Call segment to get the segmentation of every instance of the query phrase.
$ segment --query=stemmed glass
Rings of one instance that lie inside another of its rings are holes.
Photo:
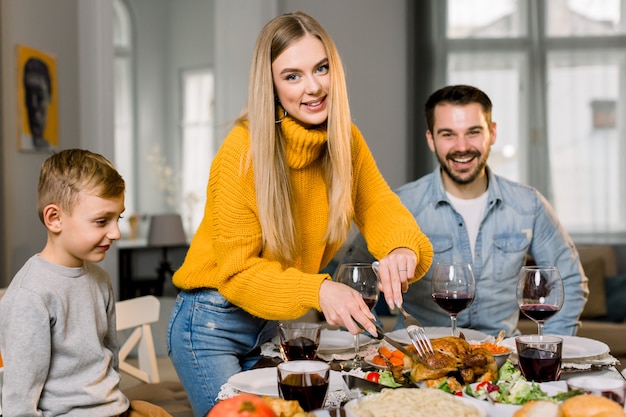
[[[345,284],[358,291],[361,295],[366,305],[371,309],[375,308],[379,295],[379,280],[373,269],[371,264],[367,263],[348,263],[340,265],[335,276],[335,281],[341,283]],[[350,369],[359,367],[363,364],[359,355],[360,348],[359,341],[359,334],[355,334],[354,340],[355,357],[351,360],[342,362],[341,366],[345,369]]]
[[[538,335],[544,335],[544,323],[561,309],[564,301],[564,289],[562,279],[557,267],[551,266],[523,266],[519,273],[516,294],[519,307],[521,311],[538,325]]]
[[[451,319],[452,335],[456,337],[457,317],[458,313],[470,306],[474,300],[476,288],[474,276],[470,264],[460,262],[451,264],[439,263],[435,266],[432,282],[432,297],[436,304],[448,313]]]

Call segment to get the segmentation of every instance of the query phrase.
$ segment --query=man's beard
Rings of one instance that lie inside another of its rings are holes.
[[[472,183],[482,172],[486,165],[490,150],[488,148],[483,158],[478,151],[472,151],[461,153],[452,153],[447,155],[443,160],[437,152],[436,155],[442,169],[452,181],[460,185],[466,185]],[[478,160],[478,164],[471,171],[467,170],[459,171],[463,174],[468,174],[466,175],[460,175],[452,171],[446,162],[449,160],[465,158],[465,157],[471,156]]]

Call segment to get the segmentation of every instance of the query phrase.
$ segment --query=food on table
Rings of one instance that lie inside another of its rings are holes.
[[[611,413],[610,416],[621,417],[625,416],[623,408],[616,402],[604,397],[587,394],[583,394],[566,400],[561,404],[561,408],[564,417],[594,417],[601,412],[606,413]]]
[[[513,417],[563,417],[560,405],[555,402],[547,400],[533,400],[528,402],[524,405],[518,410],[514,413]]]
[[[616,402],[604,397],[586,394],[582,394],[568,399],[561,404],[548,400],[530,401],[516,411],[513,417],[624,417],[626,414],[621,406]]]
[[[380,379],[380,373],[373,371],[375,372],[370,372],[366,375],[366,379],[373,382],[378,383]]]
[[[258,396],[251,394],[239,394],[230,398],[220,401],[207,413],[205,417],[277,417],[277,415],[264,399]],[[301,416],[303,417],[307,414],[303,414]]]
[[[563,401],[571,397],[584,393],[579,390],[571,390],[560,392],[552,396],[543,391],[539,383],[527,381],[518,368],[516,368],[508,359],[500,369],[497,380],[492,382],[485,381],[475,385],[469,385],[464,389],[464,394],[479,399],[486,400],[488,395],[492,401],[503,404],[523,405],[530,401],[547,400],[555,402]]]
[[[415,417],[480,417],[481,413],[476,407],[444,392],[436,389],[424,389],[399,388],[395,389],[385,389],[379,394],[371,395],[347,405],[352,413],[359,417],[404,417],[408,416]]]
[[[381,345],[378,349],[378,355],[374,356],[371,362],[379,366],[389,366],[393,365],[398,366],[410,366],[410,359],[405,357],[407,356],[399,350],[390,350],[387,346]]]
[[[510,353],[511,349],[508,347],[500,345],[493,343],[482,343],[480,344],[471,344],[472,349],[481,348],[487,349],[489,351],[493,354],[497,354]]]
[[[277,417],[304,417],[308,414],[303,410],[298,401],[294,400],[284,400],[284,399],[266,396],[261,397],[273,410]]]
[[[411,367],[410,378],[413,382],[430,381],[430,384],[439,383],[442,378],[452,383],[452,378],[456,379],[460,384],[466,384],[484,381],[494,381],[498,375],[498,367],[492,353],[484,348],[473,349],[464,337],[447,336],[431,340],[435,354],[425,359],[428,365],[421,363],[413,363]],[[412,345],[408,349],[415,349]]]
[[[394,377],[391,371],[387,370],[381,370],[369,372],[365,375],[365,379],[385,386],[393,388],[401,386],[403,384],[399,384]]]

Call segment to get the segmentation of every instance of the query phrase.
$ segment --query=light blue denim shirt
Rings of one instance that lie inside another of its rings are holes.
[[[436,305],[431,297],[431,284],[435,263],[471,262],[476,282],[476,295],[473,304],[457,316],[457,327],[476,329],[495,336],[500,329],[504,329],[508,336],[519,333],[517,325],[520,312],[516,299],[516,285],[518,274],[525,261],[526,253],[532,255],[537,265],[557,265],[563,280],[565,289],[565,299],[562,309],[545,323],[545,334],[574,335],[577,330],[580,316],[588,295],[587,279],[583,271],[575,246],[547,200],[534,188],[511,181],[496,175],[487,169],[489,181],[487,207],[478,232],[473,260],[466,226],[462,217],[452,206],[444,189],[439,168],[433,172],[396,190],[403,203],[412,213],[423,231],[431,241],[434,251],[433,266],[421,280],[411,285],[404,297],[404,306],[407,311],[418,318],[426,326],[450,326],[450,319],[447,313]],[[371,260],[363,239],[359,234],[341,262]]]

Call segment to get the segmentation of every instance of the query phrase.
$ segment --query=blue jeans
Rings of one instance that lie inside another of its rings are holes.
[[[169,355],[191,403],[195,416],[202,417],[214,406],[221,387],[233,374],[250,369],[260,358],[260,346],[271,339],[277,332],[277,322],[269,321],[253,316],[226,300],[216,289],[203,289],[194,291],[181,291],[178,295],[169,319],[167,335]]]

